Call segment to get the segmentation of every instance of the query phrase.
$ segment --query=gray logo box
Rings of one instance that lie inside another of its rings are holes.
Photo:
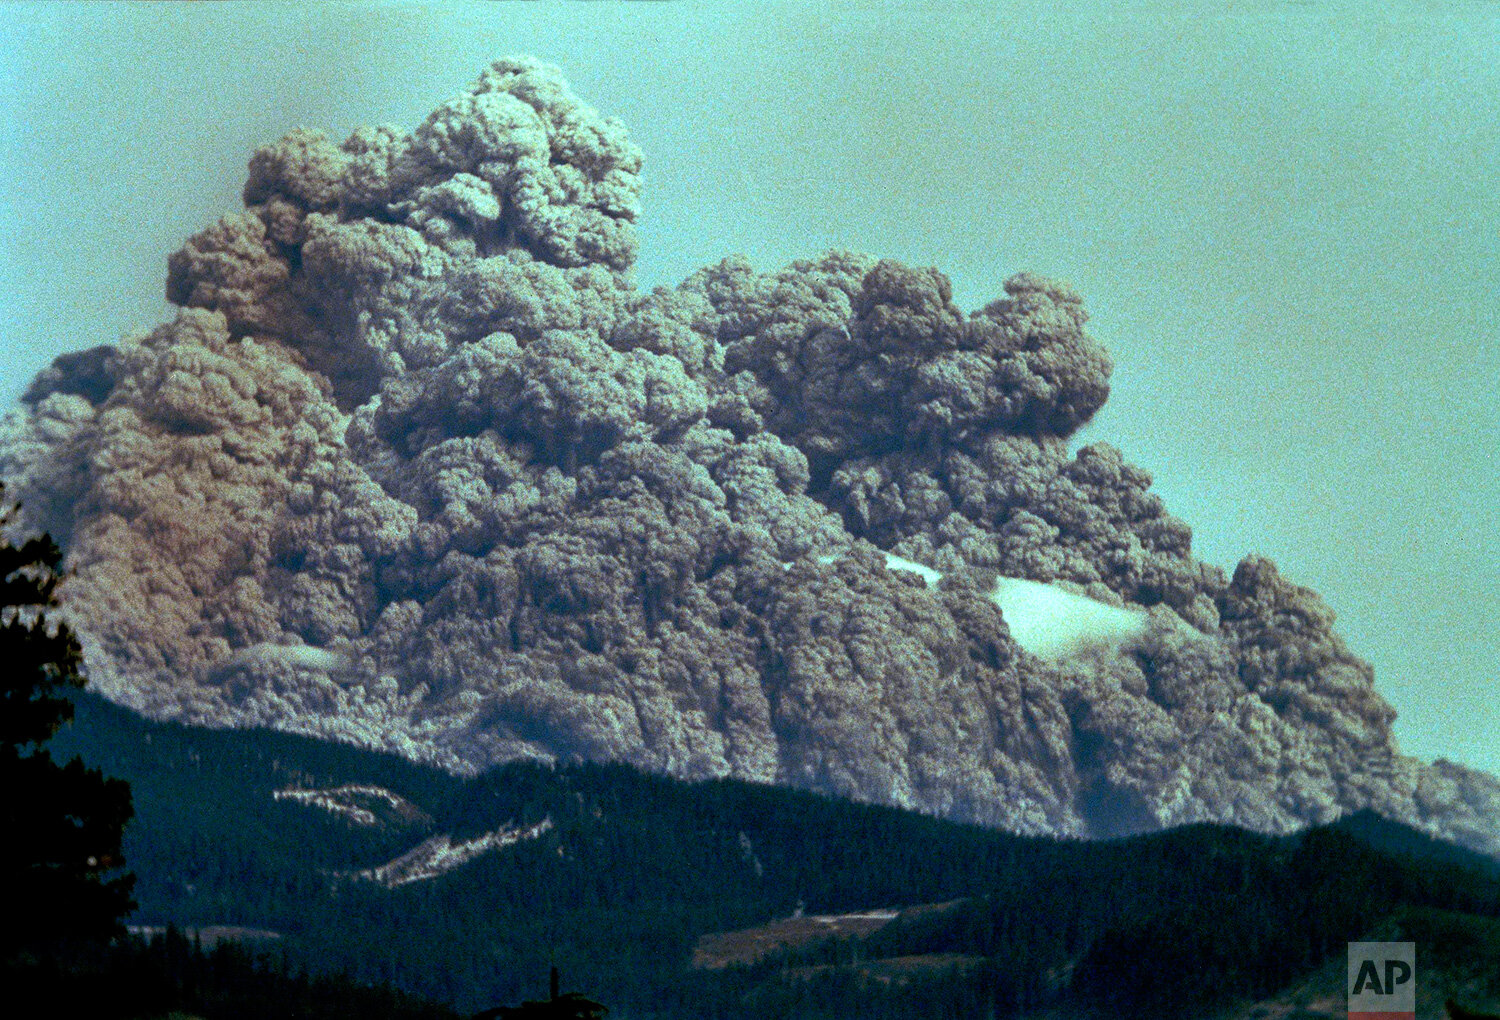
[[[1416,947],[1414,942],[1357,942],[1348,944],[1348,1010],[1351,1020],[1404,1017],[1414,1017],[1416,1000]]]

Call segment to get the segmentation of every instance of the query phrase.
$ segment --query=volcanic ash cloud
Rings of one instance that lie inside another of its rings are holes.
[[[733,257],[649,294],[632,285],[642,157],[620,123],[579,102],[550,65],[502,60],[413,131],[362,128],[342,143],[299,129],[251,157],[244,207],[193,237],[168,261],[167,288],[178,317],[137,341],[66,355],[38,377],[4,429],[0,466],[30,518],[64,543],[74,573],[63,593],[101,691],[149,714],[220,725],[263,724],[351,740],[469,771],[518,757],[615,759],[684,777],[729,775],[790,784],[1034,832],[1105,835],[1209,818],[1277,831],[1366,806],[1488,850],[1500,850],[1500,782],[1472,770],[1400,757],[1369,666],[1346,649],[1323,602],[1256,557],[1227,574],[1192,557],[1189,531],[1149,490],[1150,476],[1101,443],[1068,453],[1067,440],[1106,401],[1111,361],[1086,332],[1082,301],[1067,285],[1020,273],[983,309],[961,312],[941,272],[835,251],[764,274]]]

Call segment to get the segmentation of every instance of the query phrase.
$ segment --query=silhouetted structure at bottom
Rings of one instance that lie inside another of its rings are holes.
[[[473,1014],[471,1020],[602,1020],[609,1013],[608,1008],[575,992],[560,994],[560,977],[558,969],[554,966],[550,972],[550,998],[544,1001],[524,1001],[518,1006],[493,1008]]]

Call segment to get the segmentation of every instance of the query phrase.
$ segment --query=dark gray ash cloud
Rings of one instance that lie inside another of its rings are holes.
[[[576,100],[550,65],[503,60],[414,131],[359,130],[341,144],[301,129],[253,155],[243,210],[196,234],[170,259],[166,290],[179,315],[138,342],[66,355],[38,377],[4,431],[0,467],[29,516],[64,542],[74,574],[65,595],[100,690],[151,715],[222,725],[265,724],[370,744],[467,771],[518,757],[613,758],[682,777],[729,776],[785,783],[1033,832],[1103,835],[1212,818],[1276,832],[1366,806],[1489,851],[1500,850],[1500,782],[1475,770],[1400,756],[1370,668],[1344,645],[1322,600],[1253,556],[1228,575],[1193,558],[1190,530],[1150,492],[1151,477],[1104,443],[1069,452],[1068,439],[1107,399],[1110,358],[1088,335],[1082,299],[1064,284],[1017,273],[994,302],[966,315],[941,272],[835,251],[764,274],[733,258],[647,294],[632,285],[642,157],[620,124]]]

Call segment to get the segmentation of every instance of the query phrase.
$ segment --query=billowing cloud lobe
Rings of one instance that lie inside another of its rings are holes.
[[[1367,806],[1488,850],[1500,849],[1500,784],[1480,772],[1401,757],[1369,666],[1346,649],[1322,600],[1253,556],[1228,575],[1192,557],[1189,531],[1149,490],[1151,477],[1104,443],[1069,452],[1067,440],[1106,401],[1111,362],[1087,333],[1081,299],[1064,284],[1018,273],[994,302],[965,315],[941,272],[839,251],[759,274],[740,258],[699,270],[677,287],[637,293],[631,280],[642,156],[621,125],[577,101],[550,65],[503,60],[412,132],[362,128],[341,144],[302,129],[253,155],[242,210],[192,237],[170,260],[166,288],[178,317],[138,341],[66,355],[38,377],[5,428],[0,466],[31,518],[63,541],[74,573],[65,592],[98,688],[154,716],[223,724],[264,724],[353,740],[469,771],[516,757],[612,758],[685,777],[729,775],[791,784],[1035,832],[1105,835],[1209,818],[1275,831]]]

